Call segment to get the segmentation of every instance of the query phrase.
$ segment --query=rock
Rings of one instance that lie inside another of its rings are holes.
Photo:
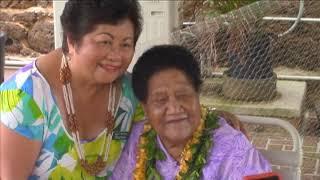
[[[29,48],[24,47],[20,52],[21,55],[24,56],[32,57],[36,57],[40,56],[40,53],[37,52]]]
[[[16,23],[10,22],[0,22],[0,31],[4,31],[5,32],[10,36],[15,39],[23,39],[27,36],[27,32],[26,30],[23,26]]]
[[[52,3],[53,5],[52,0],[38,0],[38,6],[40,6],[44,8],[52,8]]]
[[[18,11],[14,13],[9,14],[12,18],[11,17],[12,21],[17,22],[29,28],[34,25],[37,20],[42,19],[48,17],[52,17],[53,15],[52,9],[46,9],[39,7],[31,7],[33,8],[28,8],[28,9],[23,11],[21,10]]]
[[[12,3],[8,6],[11,8],[20,9],[24,9],[35,6],[37,5],[37,1],[35,0],[11,0],[11,2]],[[9,1],[10,1],[10,0],[7,0]]]
[[[12,1],[8,0],[2,0],[4,1],[1,0],[0,2],[0,6],[1,8],[5,8],[9,7]]]
[[[13,54],[19,54],[23,46],[22,46],[21,42],[17,41],[19,40],[13,39],[13,38],[9,36],[7,40],[5,48],[6,52],[6,53]]]
[[[4,12],[0,10],[0,21],[10,21],[11,19],[10,15],[8,14],[10,13]]]
[[[30,27],[37,21],[38,17],[37,13],[33,12],[26,12],[28,11],[16,14],[13,15],[13,21],[18,22],[22,24],[27,27]]]
[[[54,42],[53,44],[54,36],[54,29],[53,22],[49,20],[45,19],[38,21],[29,32],[28,37],[28,42],[31,48],[41,53],[47,53],[53,49],[54,47]]]
[[[0,3],[0,7],[5,8],[25,9],[35,6],[40,6],[45,8],[50,7],[52,7],[52,0],[1,0]]]

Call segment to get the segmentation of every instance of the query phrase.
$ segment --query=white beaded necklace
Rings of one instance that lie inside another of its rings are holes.
[[[115,105],[116,87],[115,88],[111,82],[109,89],[109,95],[107,112],[106,127],[102,132],[106,134],[97,159],[94,163],[89,163],[85,158],[84,151],[80,139],[78,124],[77,124],[72,92],[71,85],[71,72],[65,55],[63,55],[61,64],[60,73],[60,79],[62,83],[62,87],[63,95],[67,113],[67,125],[71,132],[73,141],[75,145],[76,151],[80,160],[80,164],[87,173],[93,176],[97,175],[99,173],[106,168],[106,163],[108,159],[109,152],[113,134],[114,121],[114,117],[116,109]],[[105,153],[102,158],[102,154],[105,147]]]

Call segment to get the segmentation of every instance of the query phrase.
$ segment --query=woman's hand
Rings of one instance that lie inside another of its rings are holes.
[[[235,129],[241,131],[249,140],[249,137],[248,133],[245,128],[243,124],[237,116],[229,112],[225,111],[217,111],[217,112],[219,116],[224,118],[230,126],[231,126]]]

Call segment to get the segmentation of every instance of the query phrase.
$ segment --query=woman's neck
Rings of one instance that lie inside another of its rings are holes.
[[[92,99],[92,98],[101,97],[101,95],[105,95],[106,93],[110,87],[111,83],[101,84],[100,82],[100,84],[89,79],[84,76],[80,73],[77,73],[73,68],[71,64],[70,67],[72,76],[71,85],[73,93],[78,94],[80,94],[83,98],[87,98]]]
[[[106,95],[106,93],[110,87],[110,84],[104,84],[86,83],[82,81],[77,81],[74,77],[73,80],[71,83],[72,90],[74,94],[78,94],[82,96],[82,98],[88,98],[90,99],[99,97]]]
[[[180,143],[174,142],[170,142],[169,140],[165,140],[165,139],[160,137],[161,140],[168,153],[177,161],[179,162],[181,158],[181,155],[187,142],[188,141],[182,142],[178,142]]]

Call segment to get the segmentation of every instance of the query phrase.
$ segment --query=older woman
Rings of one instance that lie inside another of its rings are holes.
[[[70,0],[66,4],[61,17],[61,22],[64,35],[62,49],[58,49],[39,58],[31,64],[23,68],[7,81],[2,84],[0,89],[1,149],[0,155],[1,169],[1,180],[34,179],[88,179],[104,178],[110,175],[116,162],[129,135],[132,119],[138,103],[133,94],[131,86],[131,79],[126,70],[132,59],[134,53],[135,45],[141,31],[141,18],[139,5],[137,0],[101,0],[89,1]]]
[[[217,116],[211,111],[201,106],[199,100],[199,91],[201,83],[199,67],[192,54],[187,50],[181,47],[173,45],[162,45],[153,47],[142,55],[135,66],[133,72],[133,88],[136,95],[141,102],[146,114],[147,120],[138,123],[134,125],[128,142],[116,167],[113,175],[114,179],[150,179],[157,178],[169,180],[176,179],[215,179],[219,180],[228,179],[232,180],[243,179],[244,176],[271,171],[269,164],[250,143],[242,133],[232,128],[226,123],[224,119]]]

